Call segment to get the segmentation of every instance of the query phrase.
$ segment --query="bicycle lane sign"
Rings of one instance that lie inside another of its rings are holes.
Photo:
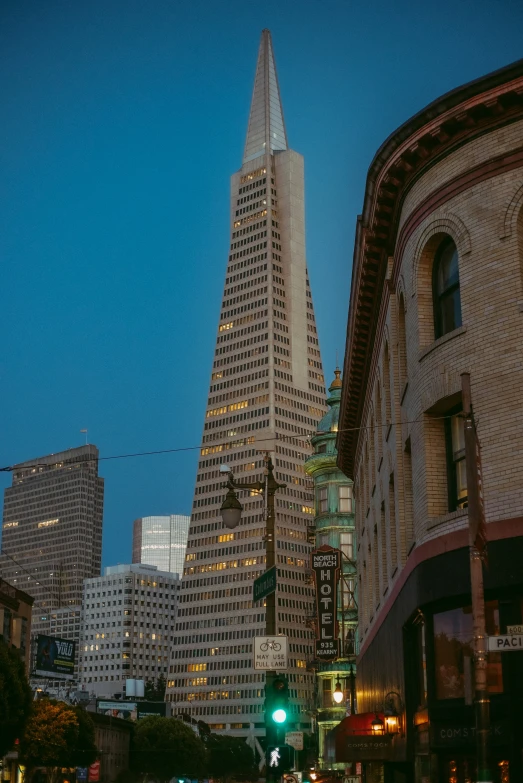
[[[288,662],[287,658],[288,652],[288,636],[263,636],[254,638],[254,666],[255,670],[262,670],[277,671],[286,670],[288,666]]]

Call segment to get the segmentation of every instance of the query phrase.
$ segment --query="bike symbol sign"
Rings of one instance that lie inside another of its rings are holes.
[[[254,668],[258,670],[266,670],[279,671],[287,669],[287,656],[288,644],[286,636],[264,636],[254,638]]]

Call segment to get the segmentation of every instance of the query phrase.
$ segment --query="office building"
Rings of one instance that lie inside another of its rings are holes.
[[[243,508],[242,522],[236,531],[224,529],[219,512],[225,493],[220,464],[227,463],[238,480],[261,481],[264,477],[264,451],[271,451],[277,480],[288,485],[276,493],[277,631],[288,636],[290,653],[288,672],[291,696],[291,719],[288,726],[309,731],[315,676],[306,669],[312,650],[312,633],[306,622],[313,604],[309,573],[307,528],[314,515],[312,483],[305,473],[304,463],[311,450],[308,439],[326,411],[324,379],[305,254],[303,157],[288,147],[270,32],[262,31],[242,168],[231,179],[230,245],[192,511],[174,649],[169,672],[168,695],[176,713],[186,712],[209,723],[214,729],[239,734],[264,734],[264,674],[253,670],[252,638],[265,633],[265,609],[262,601],[252,605],[252,581],[265,570],[265,512],[263,496],[255,492],[239,492]]]
[[[134,520],[133,532],[132,562],[154,565],[160,570],[173,573],[177,573],[181,576],[183,572],[190,520],[190,516],[178,515],[167,515],[163,516],[149,516]]]
[[[106,567],[103,575],[85,580],[83,599],[83,629],[80,650],[80,687],[98,696],[109,696],[125,692],[125,680],[131,678],[154,682],[160,677],[167,678],[169,654],[173,641],[179,580],[176,574],[160,571],[154,566],[139,564]]]
[[[65,637],[78,640],[79,624],[76,613],[80,611],[84,579],[100,574],[101,561],[104,482],[98,475],[98,449],[91,444],[26,461],[15,466],[12,473],[12,485],[5,490],[3,516],[1,570],[2,577],[15,587],[22,589],[33,597],[33,633],[49,633],[52,613],[59,610],[67,614],[67,623],[59,622],[60,627],[74,635]]]
[[[482,484],[477,521],[484,514],[488,567],[483,569],[486,630],[491,645],[523,622],[523,417],[521,407],[523,345],[523,59],[447,93],[407,121],[386,139],[370,165],[351,269],[352,282],[344,376],[337,447],[339,465],[355,486],[360,640],[357,677],[359,729],[370,728],[377,712],[384,732],[373,749],[359,747],[351,717],[344,719],[345,732],[336,744],[339,762],[363,761],[366,782],[399,779],[420,781],[523,780],[521,747],[523,682],[521,658],[517,652],[489,652],[486,663],[486,698],[490,700],[491,729],[488,737],[490,774],[477,769],[474,682],[475,659],[469,539],[469,467]],[[477,431],[473,465],[466,466],[464,413],[467,402],[467,375]]]

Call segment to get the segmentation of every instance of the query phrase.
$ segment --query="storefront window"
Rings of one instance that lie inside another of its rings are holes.
[[[434,642],[435,664],[436,694],[438,699],[466,698],[472,700],[473,682],[473,628],[471,607],[465,607],[434,614]],[[501,653],[489,653],[487,672],[487,685],[489,693],[499,693],[503,691]],[[486,632],[489,636],[499,635],[499,610],[497,600],[485,603]]]

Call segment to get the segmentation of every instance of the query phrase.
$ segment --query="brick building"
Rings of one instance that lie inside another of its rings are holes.
[[[362,216],[358,218],[338,440],[338,465],[355,483],[360,637],[357,683],[359,712],[394,716],[396,731],[366,763],[367,783],[383,779],[462,783],[475,777],[472,689],[472,636],[467,506],[460,374],[470,372],[473,404],[481,446],[489,564],[485,577],[487,634],[497,635],[523,620],[523,415],[520,396],[523,385],[523,60],[444,95],[400,127],[382,144],[369,169]],[[521,653],[489,653],[488,672],[492,722],[491,745],[494,781],[523,780],[521,755],[523,683]]]

